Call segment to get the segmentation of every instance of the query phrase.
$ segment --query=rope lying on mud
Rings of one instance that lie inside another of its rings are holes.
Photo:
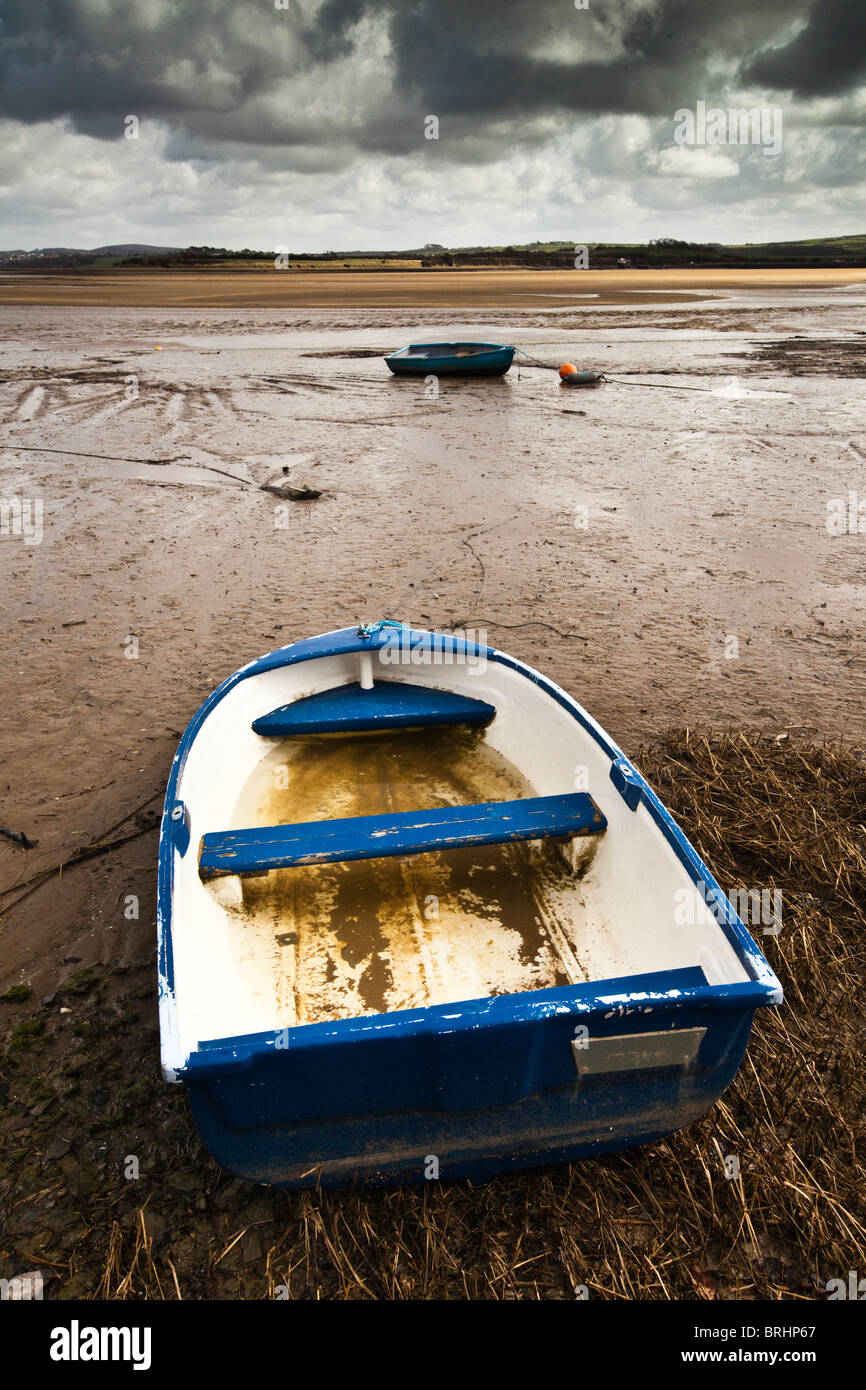
[[[166,459],[148,458],[136,458],[125,456],[112,456],[96,453],[44,447],[26,446],[15,444],[5,444],[1,446],[4,450],[15,451],[44,453],[48,452],[61,455],[113,461],[121,461],[152,466],[166,466],[176,463],[181,463],[185,466],[202,468],[219,474],[248,486],[257,486],[248,480],[211,465],[191,460],[185,454]]]
[[[159,828],[160,817],[158,812],[146,810],[153,801],[159,799],[163,793],[157,792],[106,830],[102,831],[89,845],[79,849],[58,864],[45,868],[28,879],[0,889],[0,898],[18,892],[14,901],[0,909],[0,917],[4,916],[48,880],[68,869],[117,848]],[[111,840],[105,838],[134,817],[137,818],[136,828],[130,832]]]
[[[161,465],[177,462],[183,455],[173,459],[133,458],[125,456],[111,456],[97,453],[76,451],[46,447],[26,446],[15,443],[0,445],[3,450],[17,452],[33,452],[44,453],[48,452],[65,456],[92,458],[111,461],[122,461],[140,464]]]
[[[311,500],[322,496],[321,491],[312,488],[305,484],[295,485],[288,482],[277,484],[259,484],[217,467],[191,459],[186,454],[166,459],[146,458],[134,458],[126,456],[109,456],[104,454],[13,444],[3,444],[0,448],[12,451],[50,453],[68,456],[90,458],[111,461],[121,461],[151,466],[166,466],[178,463],[185,467],[195,467],[218,474],[251,489],[271,493],[286,500]]]
[[[476,623],[485,623],[494,628],[501,628],[507,630],[515,630],[530,627],[542,627],[554,633],[564,639],[575,639],[587,642],[591,640],[588,636],[573,631],[562,631],[541,620],[529,620],[514,624],[509,624],[482,616],[474,619]],[[463,624],[447,624],[445,629],[455,626],[467,626]]]
[[[616,384],[640,387],[647,389],[670,389],[680,391],[695,391],[706,394],[716,394],[714,390],[710,388],[700,388],[663,383],[644,383],[624,380],[607,376],[603,376],[603,380],[612,382]]]

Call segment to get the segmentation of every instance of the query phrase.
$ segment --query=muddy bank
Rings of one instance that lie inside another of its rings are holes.
[[[760,344],[748,354],[749,370],[759,372],[767,367],[794,376],[866,377],[866,331],[859,330],[859,342],[852,342],[850,338],[836,339],[827,336],[817,340],[799,337]]]

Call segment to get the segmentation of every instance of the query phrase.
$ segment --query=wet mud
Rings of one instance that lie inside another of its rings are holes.
[[[3,825],[39,843],[32,850],[0,839],[0,883],[8,889],[58,867],[123,819],[157,810],[177,738],[202,699],[239,665],[296,638],[385,615],[436,628],[469,628],[546,672],[579,699],[630,753],[644,737],[679,723],[750,727],[797,736],[862,736],[866,722],[866,534],[828,532],[828,508],[866,494],[866,399],[859,372],[866,291],[843,281],[834,286],[729,289],[701,306],[475,311],[343,309],[299,312],[41,308],[2,309],[0,496],[32,512],[4,513],[2,576]],[[32,976],[38,988],[52,988],[65,957],[122,962],[152,942],[156,843],[151,833],[50,878],[0,918],[0,975],[7,985]],[[551,367],[566,359],[612,378],[592,392],[560,386],[555,371],[517,364],[504,379],[428,383],[393,379],[378,354],[421,335],[511,341]],[[287,484],[322,494],[300,502],[262,490]],[[798,374],[805,353],[839,371]]]

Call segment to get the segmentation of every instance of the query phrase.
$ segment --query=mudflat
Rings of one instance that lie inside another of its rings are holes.
[[[176,271],[120,269],[115,270],[0,273],[0,305],[33,305],[250,308],[355,307],[523,308],[591,305],[632,305],[656,302],[685,302],[730,289],[814,288],[866,284],[866,269],[760,270],[708,270],[703,268],[660,270],[566,270],[476,269],[390,271],[256,268]]]
[[[203,698],[241,664],[297,638],[384,615],[435,628],[461,627],[537,666],[582,701],[629,753],[672,725],[752,728],[784,737],[862,736],[866,730],[866,536],[858,528],[857,498],[866,499],[866,288],[849,276],[763,288],[726,288],[700,276],[711,301],[583,308],[563,306],[444,309],[187,309],[5,307],[0,360],[3,633],[0,637],[0,693],[4,714],[4,826],[39,843],[33,850],[0,840],[0,881],[5,888],[60,863],[119,823],[123,837],[158,809],[177,738]],[[43,883],[0,921],[0,983],[52,988],[62,962],[137,959],[152,948],[156,837],[150,831]],[[518,363],[503,379],[430,383],[392,378],[381,355],[414,338],[459,336],[516,343],[552,370]],[[564,360],[609,374],[596,390],[561,387],[555,369]],[[298,501],[275,493],[285,481],[321,495]],[[126,895],[136,895],[139,917],[124,917]]]

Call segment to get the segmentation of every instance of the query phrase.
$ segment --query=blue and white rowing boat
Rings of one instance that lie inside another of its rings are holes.
[[[578,703],[549,680],[505,653],[466,639],[382,623],[297,642],[242,667],[205,701],[181,739],[170,773],[160,839],[158,903],[161,1050],[166,1078],[186,1085],[200,1134],[219,1163],[252,1181],[288,1185],[477,1176],[644,1144],[694,1120],[714,1103],[737,1073],[757,1007],[781,1002],[780,984],[709,871],[638,771]]]
[[[392,372],[398,375],[481,375],[496,376],[505,374],[511,367],[516,347],[474,342],[434,342],[411,344],[386,356],[385,360]]]

